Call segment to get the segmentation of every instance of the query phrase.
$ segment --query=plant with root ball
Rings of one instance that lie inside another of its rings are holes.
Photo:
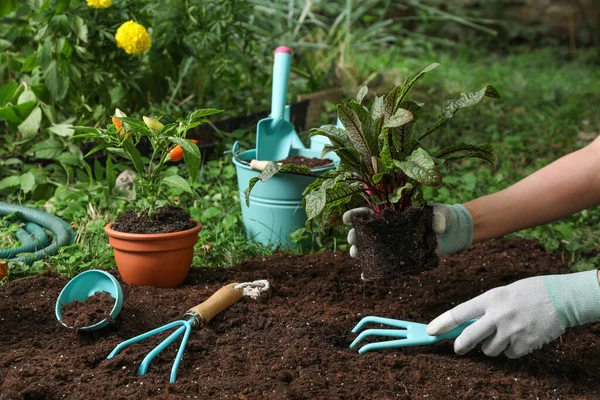
[[[435,152],[428,151],[421,142],[435,132],[453,117],[457,110],[477,104],[485,97],[500,98],[499,94],[493,87],[488,85],[475,92],[462,93],[459,99],[446,101],[443,105],[438,120],[422,132],[417,132],[416,123],[422,117],[424,105],[411,100],[407,97],[415,84],[424,74],[440,66],[435,62],[385,95],[375,98],[370,108],[362,104],[369,91],[366,86],[360,89],[356,99],[337,106],[337,113],[345,129],[329,124],[311,131],[310,136],[322,135],[330,139],[331,144],[324,147],[323,156],[334,151],[340,158],[339,166],[320,175],[315,175],[306,166],[281,165],[271,162],[259,176],[252,179],[246,192],[246,201],[249,202],[250,191],[259,180],[263,182],[278,174],[287,173],[311,176],[317,178],[304,192],[303,204],[308,217],[306,228],[312,232],[313,222],[320,227],[322,233],[327,233],[330,228],[340,224],[342,215],[346,210],[361,206],[367,206],[375,211],[376,216],[381,217],[385,210],[403,211],[408,208],[425,204],[422,195],[422,186],[438,186],[443,182],[443,176],[440,167],[448,162],[467,157],[479,158],[493,164],[496,158],[494,148],[488,143],[480,145],[458,143]]]

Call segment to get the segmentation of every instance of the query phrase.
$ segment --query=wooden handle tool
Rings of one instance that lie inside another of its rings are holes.
[[[235,289],[235,288],[239,283],[235,282],[227,285],[219,289],[204,302],[188,310],[187,315],[193,315],[198,317],[200,323],[201,322],[207,323],[216,315],[239,301],[243,294],[243,288]]]

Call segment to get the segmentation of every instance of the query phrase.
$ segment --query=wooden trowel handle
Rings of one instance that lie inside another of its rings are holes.
[[[202,322],[206,323],[212,319],[216,315],[239,301],[243,294],[243,289],[234,289],[240,283],[231,283],[219,289],[204,302],[188,310],[188,313],[197,313]]]

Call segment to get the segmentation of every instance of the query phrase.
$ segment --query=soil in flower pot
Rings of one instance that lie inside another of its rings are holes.
[[[334,162],[330,159],[312,158],[301,156],[292,156],[285,159],[277,161],[278,163],[287,164],[292,164],[298,166],[304,165],[312,169],[323,167],[331,164]]]
[[[191,220],[189,214],[182,209],[177,207],[167,206],[155,209],[156,213],[152,220],[148,217],[148,212],[145,211],[138,214],[136,211],[128,211],[121,215],[116,219],[112,229],[121,232],[141,234],[146,234],[169,233],[183,231],[194,228],[197,224]]]
[[[363,272],[362,279],[371,281],[372,280],[393,279],[401,276],[419,273],[436,267],[439,261],[436,251],[437,242],[435,234],[432,229],[433,211],[431,205],[419,208],[409,208],[401,212],[385,210],[381,218],[373,216],[356,216],[353,222],[356,230],[360,261]]]
[[[93,325],[100,322],[105,319],[110,317],[110,313],[115,304],[115,300],[108,292],[98,292],[93,295],[88,297],[85,301],[74,301],[63,306],[61,310],[62,320],[66,325],[75,329]]]

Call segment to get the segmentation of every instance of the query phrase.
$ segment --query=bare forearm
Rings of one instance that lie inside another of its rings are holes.
[[[587,208],[600,204],[600,137],[591,145],[565,156],[506,189],[497,193],[479,198],[464,204],[473,216],[474,226],[473,243],[479,242],[560,219]]]

